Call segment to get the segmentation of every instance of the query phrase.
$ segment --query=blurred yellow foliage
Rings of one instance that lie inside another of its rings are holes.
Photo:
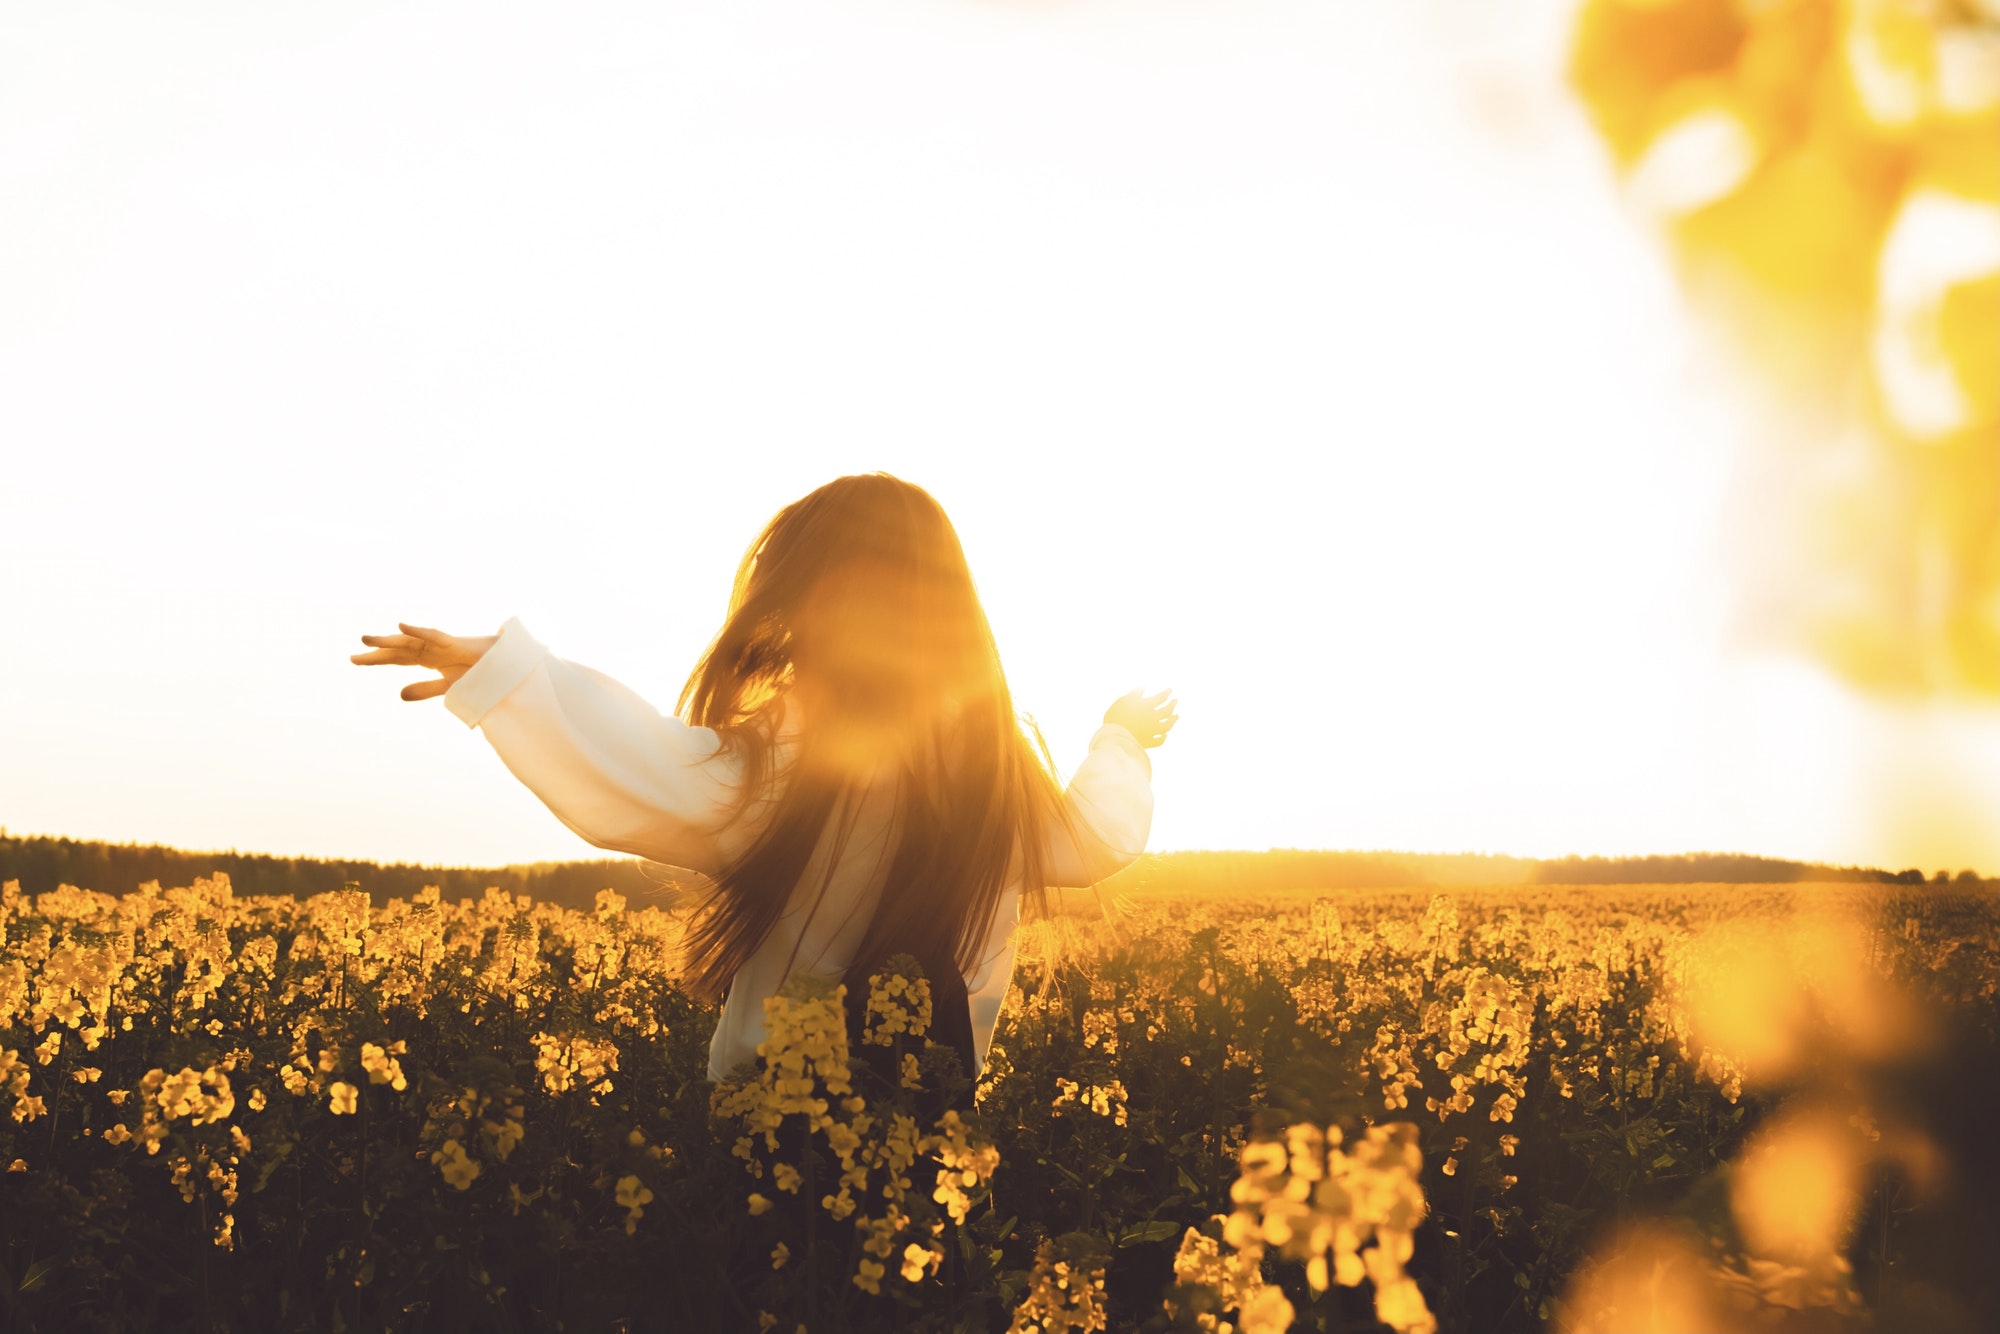
[[[1791,1114],[1759,1132],[1736,1163],[1730,1205],[1744,1240],[1754,1254],[1803,1266],[1832,1269],[1842,1263],[1841,1256],[1860,1207],[1861,1147],[1853,1130],[1841,1119],[1823,1110]]]
[[[1865,688],[2000,694],[2000,5],[1990,0],[1586,0],[1575,31],[1569,75],[1625,176],[1634,201],[1668,231],[1688,284],[1738,335],[1742,351],[1787,393],[1811,405],[1825,455],[1801,486],[1810,550],[1790,553],[1811,572],[1810,590],[1788,589],[1783,630],[1848,680]]]

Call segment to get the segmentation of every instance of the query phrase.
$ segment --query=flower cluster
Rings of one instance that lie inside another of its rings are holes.
[[[1106,1329],[1108,1316],[1104,1284],[1108,1260],[1100,1239],[1086,1233],[1071,1233],[1039,1244],[1025,1297],[1015,1309],[1008,1334],[1085,1334]]]
[[[1170,1314],[1186,1316],[1205,1334],[1285,1334],[1297,1314],[1281,1289],[1262,1280],[1262,1250],[1223,1249],[1216,1238],[1190,1226],[1184,1234],[1173,1261],[1178,1290],[1163,1303]],[[1233,1322],[1226,1317],[1233,1311],[1237,1317]],[[1214,1222],[1225,1221],[1219,1214]]]
[[[858,1090],[845,1019],[846,988],[800,974],[765,1003],[766,1037],[759,1047],[760,1066],[751,1077],[716,1088],[710,1115],[736,1131],[732,1151],[758,1186],[746,1198],[751,1217],[782,1216],[797,1235],[778,1241],[770,1256],[773,1269],[784,1269],[794,1249],[815,1237],[820,1215],[853,1228],[857,1255],[847,1281],[856,1289],[877,1297],[891,1272],[911,1286],[922,1282],[942,1265],[944,1220],[962,1224],[998,1165],[998,1152],[976,1135],[956,1110],[947,1110],[925,1131],[908,1099],[924,1092],[916,1052],[906,1053],[894,1082],[881,1081],[873,1103]],[[884,1045],[924,1041],[931,1019],[927,985],[905,955],[871,978],[864,1032],[879,1034]],[[915,1175],[921,1162],[935,1178],[927,1198],[917,1190]],[[786,1195],[800,1199],[804,1209],[777,1209]]]
[[[1288,1128],[1284,1142],[1256,1141],[1242,1150],[1241,1173],[1230,1194],[1235,1207],[1224,1225],[1223,1240],[1244,1257],[1261,1257],[1269,1247],[1288,1259],[1304,1261],[1307,1281],[1314,1292],[1324,1292],[1332,1281],[1351,1288],[1366,1279],[1373,1282],[1377,1317],[1400,1334],[1433,1334],[1436,1325],[1418,1287],[1402,1268],[1412,1254],[1415,1229],[1426,1213],[1426,1199],[1417,1179],[1422,1166],[1415,1125],[1405,1123],[1369,1127],[1360,1140],[1344,1149],[1341,1129],[1301,1123]]]
[[[1102,1084],[1084,1085],[1077,1081],[1060,1076],[1056,1078],[1057,1094],[1051,1104],[1051,1111],[1062,1116],[1067,1106],[1073,1106],[1112,1120],[1115,1125],[1122,1127],[1128,1125],[1128,1094],[1122,1082],[1114,1078]]]
[[[884,970],[870,977],[862,1042],[874,1045],[891,1046],[898,1036],[921,1037],[932,1023],[932,1005],[930,985],[911,956],[897,955],[886,962]]]
[[[586,1088],[594,1101],[613,1090],[614,1084],[608,1075],[618,1069],[619,1053],[616,1044],[575,1033],[555,1035],[539,1031],[532,1038],[536,1051],[536,1068],[547,1091],[552,1095],[560,1095],[576,1087]]]

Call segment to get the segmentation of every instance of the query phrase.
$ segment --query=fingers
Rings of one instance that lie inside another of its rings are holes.
[[[1162,744],[1167,734],[1178,721],[1177,705],[1170,687],[1149,695],[1144,693],[1143,688],[1136,688],[1115,701],[1105,714],[1105,721],[1125,726],[1143,746],[1150,748]]]
[[[350,661],[358,665],[421,665],[425,644],[423,640],[403,635],[362,635],[361,641],[372,648],[373,652],[352,655]]]
[[[1145,748],[1154,748],[1163,744],[1168,734],[1178,721],[1177,701],[1172,698],[1173,691],[1169,688],[1143,698],[1137,702],[1152,714],[1151,727],[1137,732],[1138,737]]]
[[[380,665],[425,666],[444,671],[449,664],[440,664],[440,641],[450,643],[450,637],[422,627],[399,622],[400,635],[361,635],[361,640],[371,651],[350,655],[350,662],[357,665],[371,666]],[[413,702],[436,698],[446,693],[453,682],[449,677],[441,677],[412,683],[400,689],[400,699]]]

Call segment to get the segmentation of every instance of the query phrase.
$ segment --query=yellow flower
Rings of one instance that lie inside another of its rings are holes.
[[[613,1042],[595,1040],[578,1034],[551,1034],[539,1031],[532,1038],[537,1050],[536,1066],[550,1095],[561,1095],[580,1084],[596,1095],[608,1094],[614,1086],[607,1073],[619,1070],[619,1050]]]
[[[520,1107],[509,1108],[514,1114],[499,1122],[481,1120],[482,1133],[492,1140],[495,1157],[504,1162],[525,1136],[524,1123],[519,1119]]]
[[[394,1053],[401,1053],[405,1043],[398,1041],[388,1049],[373,1043],[363,1043],[361,1047],[361,1063],[372,1084],[388,1084],[396,1091],[401,1092],[407,1088],[407,1080]]]
[[[1318,1293],[1334,1282],[1353,1287],[1368,1277],[1375,1281],[1378,1317],[1401,1334],[1434,1334],[1436,1325],[1402,1267],[1411,1254],[1413,1230],[1428,1207],[1416,1177],[1423,1164],[1414,1124],[1404,1122],[1368,1127],[1362,1138],[1345,1148],[1339,1126],[1291,1125],[1283,1142],[1253,1142],[1242,1149],[1240,1175],[1230,1192],[1235,1208],[1224,1224],[1224,1241],[1253,1264],[1268,1245],[1287,1258],[1304,1261],[1308,1283]]]
[[[907,954],[899,954],[887,960],[883,971],[870,978],[864,1025],[863,1043],[886,1046],[892,1045],[900,1034],[919,1039],[927,1032],[933,1019],[930,987],[915,959]]]
[[[750,1216],[757,1217],[769,1211],[773,1206],[773,1202],[767,1197],[759,1193],[752,1193],[748,1200],[748,1209]]]
[[[357,1109],[358,1090],[356,1086],[343,1082],[336,1082],[329,1088],[330,1110],[335,1115],[354,1114]]]
[[[1080,1331],[1085,1334],[1106,1329],[1108,1318],[1104,1285],[1107,1260],[1101,1240],[1083,1233],[1070,1233],[1061,1238],[1043,1241],[1038,1247],[1026,1297],[1015,1310],[1008,1334],[1030,1334],[1034,1331]]]
[[[774,1270],[783,1268],[790,1258],[790,1248],[781,1240],[773,1249],[771,1253],[771,1266]]]
[[[900,1274],[906,1282],[915,1283],[923,1278],[926,1268],[942,1261],[942,1254],[915,1243],[911,1243],[905,1247]]]
[[[654,1193],[634,1174],[628,1174],[618,1181],[615,1192],[616,1203],[628,1211],[624,1224],[626,1235],[632,1235],[643,1212],[644,1206],[654,1199]]]
[[[455,1137],[447,1140],[431,1156],[431,1161],[440,1168],[442,1174],[448,1184],[461,1191],[467,1190],[481,1172],[481,1165],[467,1156],[462,1142]]]
[[[933,1201],[944,1205],[954,1222],[963,1223],[973,1203],[969,1192],[991,1179],[999,1167],[999,1150],[989,1143],[975,1146],[957,1111],[949,1109],[940,1120],[937,1134],[929,1142],[941,1167],[933,1194]]]
[[[1284,1334],[1291,1326],[1295,1317],[1294,1308],[1278,1287],[1265,1286],[1243,1304],[1238,1325],[1241,1334]]]

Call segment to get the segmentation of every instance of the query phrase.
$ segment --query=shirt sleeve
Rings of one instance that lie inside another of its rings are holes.
[[[509,620],[487,652],[444,694],[446,707],[469,727],[480,729],[508,768],[569,828],[596,846],[707,873],[718,871],[724,860],[724,835],[740,809],[741,761],[711,728],[692,726],[658,711],[635,693],[605,675],[554,656],[516,620]]]
[[[1132,863],[1144,851],[1153,812],[1150,761],[1136,737],[1122,725],[1106,724],[1093,735],[1087,756],[1073,776],[1062,798],[1069,828],[1061,821],[1051,822],[1044,849],[1046,871],[1052,887],[1083,887],[1096,883]]]
[[[1053,886],[1080,887],[1091,885],[1130,864],[1143,850],[1149,834],[1153,806],[1149,760],[1135,736],[1123,726],[1108,723],[1092,737],[1089,752],[1066,788],[1063,799],[1070,829],[1057,822],[1048,830],[1044,852],[1047,873]],[[975,1049],[976,1075],[984,1070],[999,1015],[1014,971],[1021,890],[1017,883],[1003,892],[979,963],[965,976]]]

